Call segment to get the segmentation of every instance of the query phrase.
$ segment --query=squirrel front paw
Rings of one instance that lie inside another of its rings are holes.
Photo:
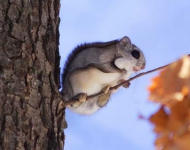
[[[79,100],[70,106],[72,106],[76,107],[80,105],[84,102],[85,102],[87,98],[87,94],[85,93],[81,93],[77,95],[73,98],[76,99],[77,99]]]
[[[125,88],[128,88],[130,86],[130,82],[129,81],[127,82],[126,83],[127,80],[122,79],[122,81],[121,79],[118,83],[126,82],[124,84],[121,85]]]
[[[80,93],[79,96],[79,102],[83,103],[84,102],[85,102],[87,98],[87,94],[85,93]]]
[[[109,86],[104,87],[102,90],[106,95],[108,93],[110,88],[112,87],[108,85]]]

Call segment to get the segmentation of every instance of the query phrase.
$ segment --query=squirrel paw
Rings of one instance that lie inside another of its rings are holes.
[[[78,101],[77,101],[73,104],[70,105],[76,107],[77,107],[81,105],[82,103],[86,101],[87,95],[88,94],[82,93],[78,94],[78,95],[74,97],[74,99],[78,99]]]
[[[78,94],[78,95],[74,97],[74,99],[78,99],[78,101],[77,101],[73,104],[70,105],[76,107],[77,107],[81,105],[82,103],[86,101],[87,95],[88,94],[82,93]]]
[[[119,83],[125,82],[127,83],[125,83],[122,85],[124,88],[128,88],[130,86],[130,82],[127,82],[125,81],[128,81],[123,79],[118,82]]]
[[[109,89],[112,87],[108,85],[109,86],[104,87],[102,90],[105,94],[109,92]]]
[[[85,93],[80,93],[79,96],[79,102],[85,102],[87,97],[87,94]]]

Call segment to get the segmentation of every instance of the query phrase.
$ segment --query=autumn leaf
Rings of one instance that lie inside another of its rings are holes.
[[[165,69],[161,71],[160,75],[156,77],[152,80],[153,83],[149,87],[150,95],[149,97],[151,101],[156,102],[161,104],[160,109],[154,114],[150,117],[150,121],[154,124],[154,132],[158,135],[155,141],[156,149],[159,150],[190,150],[190,61],[189,57],[184,57],[170,65]]]
[[[167,113],[165,111],[163,107],[162,107],[157,111],[158,112],[150,117],[150,121],[155,124],[156,124],[156,126],[154,130],[154,131],[158,133],[163,132],[165,132],[163,131],[167,128],[168,118],[169,118]]]
[[[190,60],[188,56],[186,56],[181,59],[170,65],[166,68],[160,72],[160,75],[154,78],[153,78],[152,82],[153,82],[149,87],[150,94],[149,99],[155,102],[158,102],[164,105],[168,105],[169,106],[176,102],[174,101],[178,101],[182,100],[185,95],[189,95],[190,97],[190,90],[189,92],[190,86]]]

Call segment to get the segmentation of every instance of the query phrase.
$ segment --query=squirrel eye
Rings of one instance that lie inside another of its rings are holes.
[[[133,50],[131,53],[134,58],[139,59],[140,57],[140,52],[137,50]]]

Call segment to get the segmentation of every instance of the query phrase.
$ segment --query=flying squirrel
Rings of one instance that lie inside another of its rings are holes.
[[[108,42],[104,42],[86,43],[79,46],[74,49],[69,56],[65,64],[62,76],[62,85],[63,89],[61,92],[63,96],[64,100],[68,101],[75,97],[79,98],[79,101],[67,107],[76,113],[89,115],[94,113],[107,104],[113,91],[110,93],[109,88],[114,86],[123,81],[129,78],[132,73],[136,72],[145,68],[146,61],[143,52],[133,44],[132,44],[130,39],[125,35],[121,40],[115,40]],[[104,90],[104,95],[99,96],[86,100],[87,96],[95,94]],[[130,85],[126,85],[127,88]]]

